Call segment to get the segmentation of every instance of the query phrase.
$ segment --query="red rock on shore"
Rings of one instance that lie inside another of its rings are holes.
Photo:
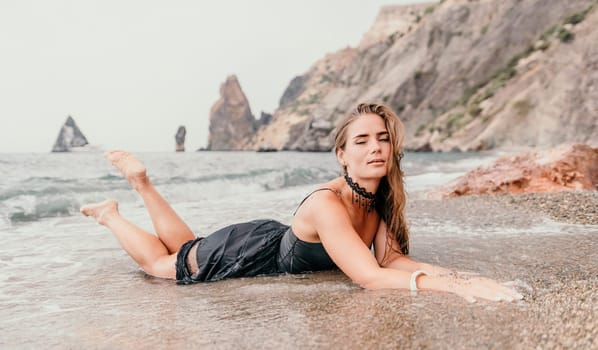
[[[543,192],[555,192],[567,190],[595,189],[598,184],[598,149],[584,144],[569,144],[546,150],[531,152],[520,155],[504,157],[500,158],[490,165],[477,168],[443,187],[432,195],[446,198],[464,195],[510,193]]]

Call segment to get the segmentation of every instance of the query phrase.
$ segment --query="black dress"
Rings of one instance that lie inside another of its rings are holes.
[[[256,220],[227,226],[205,237],[196,238],[185,243],[177,253],[176,272],[177,284],[190,284],[199,282],[214,281],[230,278],[287,273],[301,273],[315,271],[335,269],[336,265],[331,260],[321,243],[315,243],[305,242],[297,238],[290,226],[286,225],[274,220]],[[196,257],[198,271],[190,271],[187,262],[189,251],[197,244]]]

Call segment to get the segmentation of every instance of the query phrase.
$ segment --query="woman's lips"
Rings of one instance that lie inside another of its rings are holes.
[[[372,160],[371,160],[366,164],[383,164],[386,162],[382,159],[376,159]]]

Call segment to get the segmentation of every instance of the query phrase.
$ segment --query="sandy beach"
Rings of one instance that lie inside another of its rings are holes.
[[[598,292],[598,192],[594,191],[463,197],[439,201],[417,200],[412,202],[409,209],[413,233],[413,256],[462,270],[475,271],[502,281],[513,280],[525,297],[521,303],[499,304],[484,302],[468,305],[458,300],[441,303],[433,293],[420,293],[431,302],[417,318],[422,336],[406,339],[401,348],[448,348],[589,349],[598,347]],[[426,242],[425,231],[419,232],[417,222],[431,216],[446,222],[461,222],[462,226],[475,228],[486,227],[492,233],[497,227],[507,230],[515,228],[524,232],[529,226],[530,234],[500,236],[494,235],[446,239],[447,248],[441,251]],[[538,223],[549,225],[562,225],[562,235],[537,233]]]
[[[355,285],[340,272],[236,279],[191,286],[175,286],[173,282],[151,278],[136,269],[126,256],[105,262],[98,274],[105,278],[92,281],[86,287],[86,298],[94,305],[85,312],[72,311],[67,321],[64,317],[46,320],[39,326],[47,328],[47,321],[62,331],[42,337],[46,346],[59,348],[82,347],[105,348],[173,348],[248,349],[252,348],[339,349],[590,349],[598,347],[598,226],[586,224],[586,218],[598,205],[596,193],[579,192],[544,195],[466,197],[440,201],[414,200],[410,202],[408,212],[412,229],[412,256],[420,260],[513,283],[524,296],[524,300],[512,303],[480,302],[470,303],[455,295],[423,291],[414,296],[404,290],[366,291]],[[26,329],[4,344],[26,346],[39,344],[40,338],[30,338]],[[552,220],[566,198],[569,204],[567,222]],[[439,228],[446,228],[446,237],[438,236]],[[110,283],[104,282],[108,271]]]
[[[172,288],[171,292],[179,295],[177,309],[186,309],[189,314],[183,318],[192,322],[181,329],[181,319],[175,318],[170,323],[156,317],[146,327],[160,327],[155,330],[164,347],[253,348],[344,349],[589,349],[598,347],[598,237],[597,226],[587,225],[585,219],[598,205],[598,197],[595,192],[574,192],[553,194],[529,194],[521,196],[488,196],[466,197],[440,201],[416,200],[411,202],[408,209],[412,227],[412,255],[418,259],[463,271],[475,272],[502,281],[512,281],[525,296],[523,302],[499,303],[484,301],[469,303],[457,296],[425,291],[413,296],[407,291],[366,291],[355,285],[339,272],[232,280],[204,285]],[[132,328],[106,345],[121,345],[138,331]],[[561,225],[562,234],[546,234],[539,232],[544,225]],[[568,202],[566,223],[552,220],[562,209],[561,202]],[[438,241],[438,225],[447,227],[447,237]],[[157,307],[173,316],[179,314],[168,307]],[[449,232],[458,229],[463,235],[457,238]],[[153,346],[149,340],[140,340],[144,346]],[[468,236],[467,227],[476,233]],[[486,227],[489,234],[480,234]],[[202,310],[210,310],[209,314],[202,314]]]
[[[139,269],[105,228],[71,211],[78,203],[113,197],[120,198],[125,216],[151,230],[151,225],[144,208],[122,177],[113,175],[100,157],[75,154],[61,157],[18,156],[4,168],[18,173],[7,177],[10,199],[2,203],[15,211],[26,204],[31,191],[20,195],[21,188],[34,188],[35,211],[12,216],[15,221],[2,229],[4,247],[0,254],[1,279],[0,298],[0,348],[68,348],[131,349],[148,348],[255,349],[598,349],[598,225],[597,221],[598,191],[489,196],[471,196],[442,200],[425,199],[421,191],[413,190],[408,199],[407,216],[411,229],[411,255],[418,260],[513,283],[525,298],[515,303],[469,302],[455,295],[423,291],[414,296],[407,290],[366,291],[353,283],[339,271],[309,274],[236,279],[181,287],[171,281],[149,277]],[[338,172],[325,154],[198,154],[183,157],[158,154],[144,155],[161,189],[198,235],[207,234],[227,223],[266,216],[288,223],[300,199],[318,182]],[[456,164],[466,169],[472,166],[469,159],[441,158],[427,161],[431,166],[445,168]],[[425,188],[429,169],[424,167],[423,176],[408,178],[415,188]],[[82,170],[74,179],[64,171],[75,160]],[[45,177],[18,181],[20,173],[45,173]],[[230,168],[220,169],[209,165],[225,159]],[[280,184],[273,190],[260,189],[259,183]],[[20,171],[25,164],[40,164]],[[292,167],[308,163],[310,168]]]

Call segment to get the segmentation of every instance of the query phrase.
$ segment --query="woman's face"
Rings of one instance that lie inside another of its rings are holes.
[[[376,178],[379,179],[387,175],[387,166],[391,150],[390,138],[383,119],[379,116],[375,114],[366,114],[358,117],[349,124],[346,130],[346,143],[344,148],[338,151],[337,156],[341,165],[346,166],[348,173],[355,181],[372,179]]]

